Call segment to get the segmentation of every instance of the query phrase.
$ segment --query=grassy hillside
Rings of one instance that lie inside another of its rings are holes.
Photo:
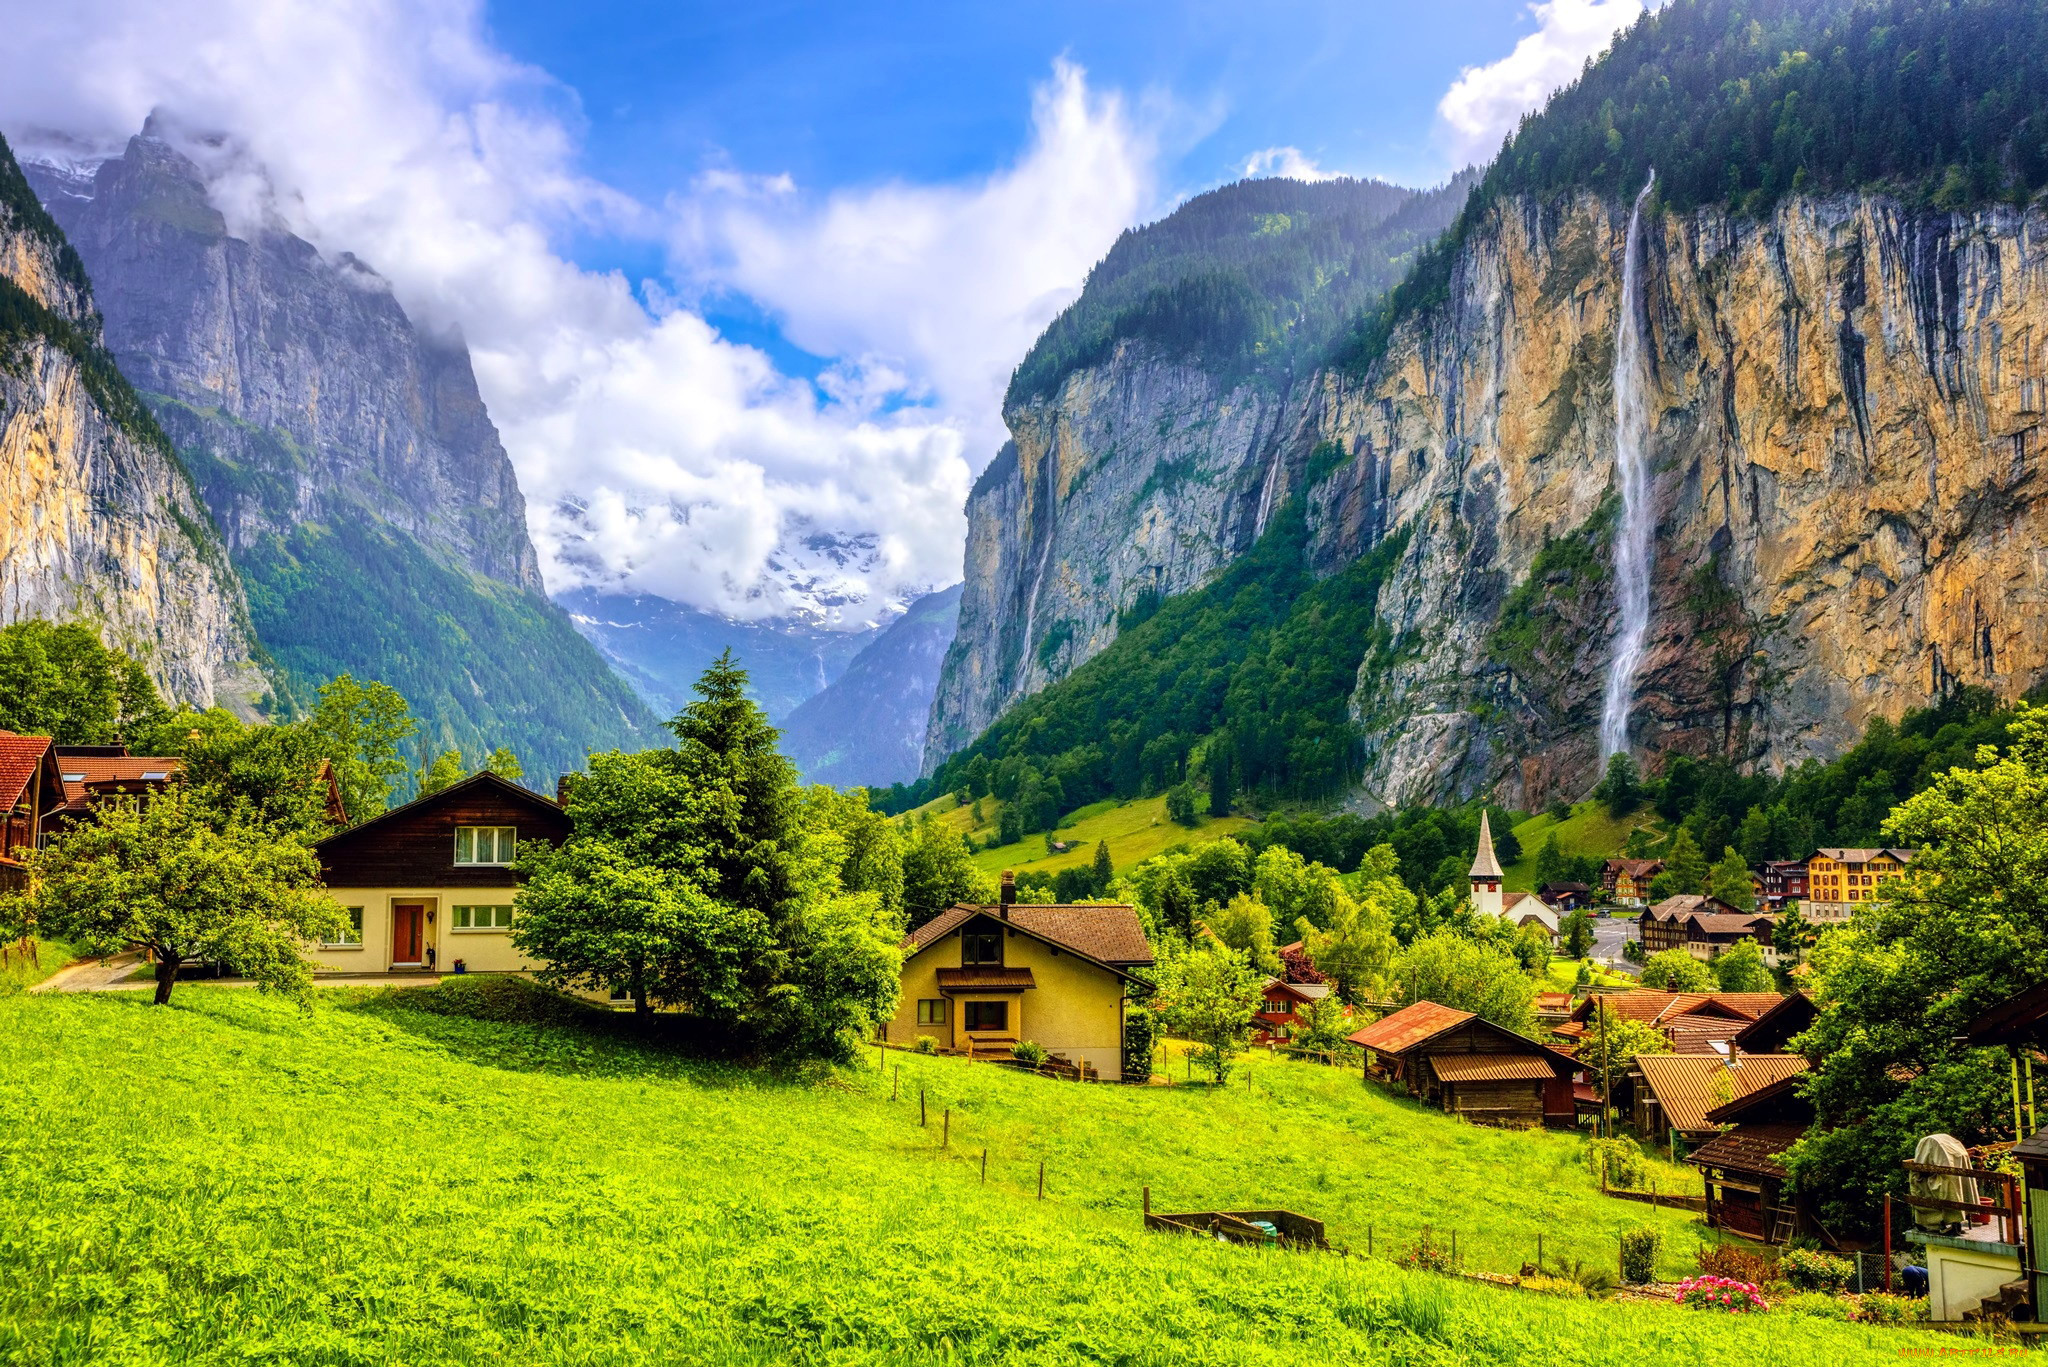
[[[1164,795],[1118,803],[1111,799],[1083,808],[1063,819],[1053,838],[1075,846],[1062,854],[1047,854],[1044,835],[1031,835],[1017,842],[985,851],[976,857],[977,864],[991,871],[1007,869],[1051,872],[1092,863],[1096,843],[1108,840],[1115,867],[1122,871],[1175,845],[1201,843],[1238,832],[1256,824],[1243,817],[1200,817],[1198,826],[1192,828],[1174,823],[1167,816]],[[966,824],[980,842],[993,836],[1000,805],[992,798],[983,802],[986,823],[974,828],[969,816]]]
[[[876,1071],[785,1081],[715,1063],[684,1062],[620,1036],[618,1017],[546,1027],[425,1009],[493,996],[427,989],[323,994],[311,1015],[249,991],[187,987],[180,1008],[154,1011],[135,996],[11,997],[0,1008],[0,1360],[371,1362],[1103,1362],[1129,1363],[1702,1361],[1836,1364],[1887,1361],[1926,1339],[1786,1316],[1736,1323],[1660,1306],[1602,1305],[1479,1288],[1358,1258],[1257,1252],[1141,1232],[1139,1186],[1166,1209],[1274,1202],[1326,1218],[1337,1243],[1407,1237],[1423,1220],[1457,1231],[1468,1264],[1499,1270],[1531,1254],[1539,1231],[1554,1255],[1610,1260],[1615,1230],[1649,1219],[1667,1229],[1675,1269],[1694,1243],[1681,1218],[1599,1197],[1569,1136],[1486,1132],[1377,1094],[1346,1073],[1261,1059],[1231,1090],[1082,1088],[966,1063],[898,1054],[906,1094],[895,1102]],[[939,1108],[953,1109],[952,1149],[939,1148]],[[928,1087],[933,1127],[917,1125],[917,1086]]]
[[[0,997],[18,994],[50,977],[77,957],[76,951],[67,943],[55,940],[36,941],[33,955],[23,953],[19,943],[6,945],[4,961],[0,961]]]
[[[1542,812],[1514,825],[1513,830],[1521,845],[1522,859],[1503,868],[1505,888],[1510,891],[1533,891],[1536,885],[1535,868],[1536,855],[1551,836],[1556,835],[1561,851],[1568,855],[1587,855],[1602,859],[1618,857],[1632,830],[1639,828],[1649,831],[1660,843],[1669,835],[1656,812],[1646,806],[1624,818],[1615,818],[1598,802],[1581,802],[1574,807],[1570,816],[1561,822]]]

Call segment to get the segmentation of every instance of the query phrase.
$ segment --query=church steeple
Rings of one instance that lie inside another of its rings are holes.
[[[1475,911],[1482,915],[1499,918],[1504,910],[1501,888],[1503,873],[1496,857],[1491,834],[1489,814],[1483,810],[1477,850],[1470,874],[1472,903]]]

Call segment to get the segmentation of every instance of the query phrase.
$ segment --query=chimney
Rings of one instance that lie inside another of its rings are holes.
[[[1010,916],[1010,908],[1015,904],[1017,895],[1014,872],[1010,870],[1004,870],[1001,875],[1000,894],[1000,917],[1007,921]]]
[[[575,773],[561,773],[558,777],[555,798],[558,806],[566,807],[573,781],[575,777]]]

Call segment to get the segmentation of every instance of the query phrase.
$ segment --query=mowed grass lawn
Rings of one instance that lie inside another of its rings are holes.
[[[1158,1209],[1277,1203],[1328,1219],[1333,1240],[1361,1249],[1369,1222],[1383,1242],[1424,1222],[1455,1228],[1470,1263],[1500,1269],[1532,1251],[1539,1230],[1555,1254],[1611,1259],[1614,1229],[1655,1217],[1682,1262],[1695,1241],[1682,1220],[1599,1198],[1569,1136],[1502,1134],[1466,1127],[1314,1066],[1261,1060],[1230,1090],[1084,1088],[957,1061],[889,1054],[904,1070],[901,1100],[875,1067],[784,1079],[726,1064],[686,1061],[619,1035],[616,1022],[537,1026],[419,1010],[433,990],[322,992],[311,1015],[249,990],[187,986],[165,1011],[130,993],[0,1000],[0,1362],[474,1363],[752,1362],[1477,1363],[1642,1362],[1830,1364],[1889,1361],[1926,1338],[1778,1315],[1732,1321],[1664,1307],[1557,1300],[1399,1270],[1383,1260],[1254,1250],[1141,1232],[1139,1185],[1150,1182]],[[940,1149],[941,1108],[953,1109],[952,1149]],[[930,1128],[917,1125],[917,1086],[927,1088]],[[1047,1199],[1035,1196],[1039,1160],[1048,1163]]]

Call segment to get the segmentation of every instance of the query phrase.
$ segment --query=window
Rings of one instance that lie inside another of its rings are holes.
[[[947,1021],[947,1000],[943,999],[920,999],[917,1005],[917,1024],[922,1025],[945,1025]]]
[[[454,863],[458,865],[507,865],[513,861],[516,828],[509,826],[457,826],[455,830],[455,848]]]
[[[1003,961],[1002,937],[1000,933],[978,932],[962,934],[962,965],[1000,965]]]
[[[966,1029],[971,1032],[978,1031],[998,1031],[1007,1030],[1007,1002],[967,1002],[966,1007]]]
[[[513,906],[508,905],[457,905],[452,907],[453,929],[457,931],[486,931],[509,928],[512,923]]]
[[[364,909],[359,906],[344,908],[348,921],[348,928],[336,939],[322,942],[322,948],[336,949],[343,948],[361,948],[363,939]]]

